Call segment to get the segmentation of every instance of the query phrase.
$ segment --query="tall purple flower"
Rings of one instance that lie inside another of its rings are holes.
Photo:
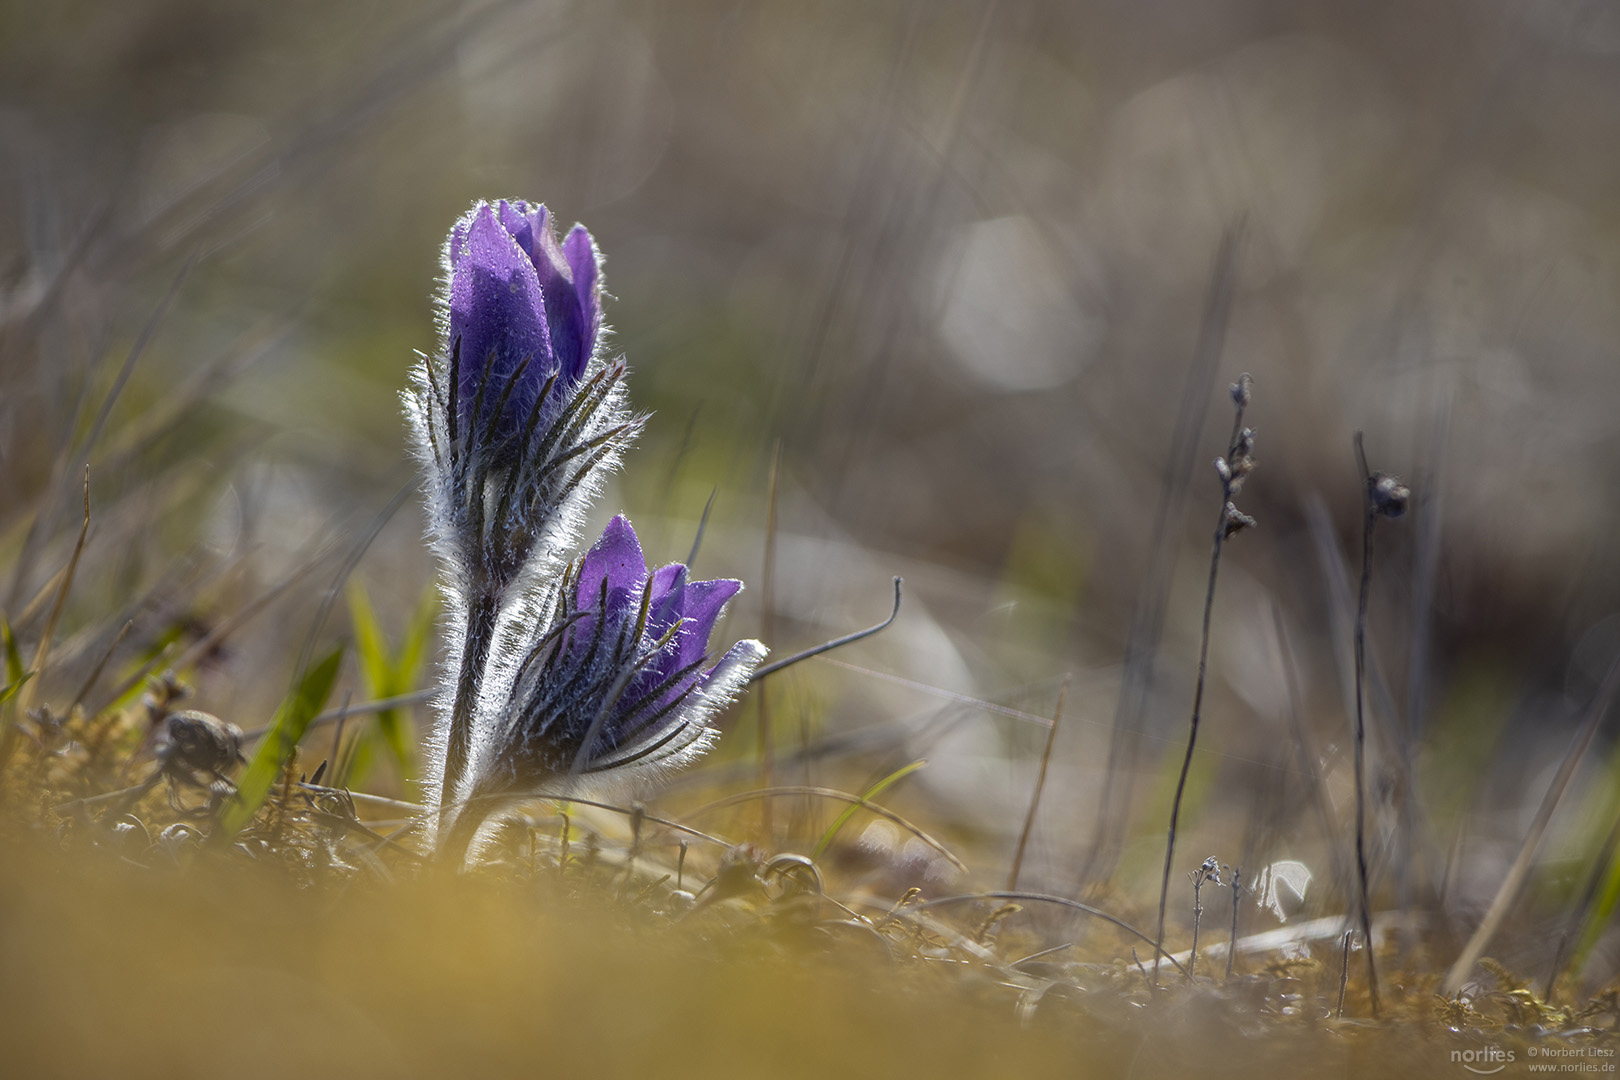
[[[557,569],[578,532],[587,506],[642,424],[625,403],[623,362],[607,363],[598,353],[602,337],[600,257],[589,233],[577,224],[559,245],[545,206],[507,200],[477,204],[452,228],[444,249],[445,282],[440,301],[442,347],[417,365],[405,405],[427,489],[431,538],[446,567],[446,591],[452,626],[451,668],[458,674],[445,693],[427,780],[430,801],[439,802],[460,783],[471,752],[472,725],[484,673],[502,616]]]
[[[598,252],[588,231],[576,224],[559,246],[546,206],[503,200],[496,204],[480,203],[452,229],[445,251],[450,280],[445,324],[447,348],[451,354],[459,424],[467,427],[493,424],[497,443],[516,451],[515,441],[543,390],[558,398],[571,392],[585,372],[601,328]]]
[[[495,204],[480,202],[452,228],[444,249],[445,282],[441,300],[442,350],[418,365],[406,407],[433,500],[435,538],[454,575],[477,591],[503,591],[520,578],[535,553],[553,554],[564,549],[577,533],[583,509],[641,425],[624,404],[623,363],[609,364],[595,355],[602,336],[600,257],[590,234],[577,224],[559,245],[546,207],[503,199]]]
[[[709,722],[742,688],[767,650],[758,641],[741,640],[716,661],[708,652],[709,639],[726,603],[743,587],[735,580],[691,581],[686,567],[676,562],[649,573],[636,533],[623,515],[615,517],[586,555],[570,566],[523,634],[524,648],[499,650],[512,658],[498,683],[508,687],[504,702],[480,722],[481,748],[458,800],[611,787],[624,779],[683,765],[700,755],[719,734]]]

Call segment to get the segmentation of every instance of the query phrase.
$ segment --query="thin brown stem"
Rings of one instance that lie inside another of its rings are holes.
[[[1240,444],[1245,435],[1242,421],[1248,398],[1248,378],[1246,374],[1234,388],[1235,416],[1227,457],[1218,463],[1223,480],[1221,508],[1213,535],[1210,562],[1202,620],[1197,675],[1187,743],[1172,803],[1161,883],[1155,944],[1155,963],[1153,971],[1153,987],[1157,987],[1160,958],[1165,955],[1163,947],[1166,912],[1180,813],[1196,745],[1207,678],[1208,655],[1213,606],[1221,554],[1225,540],[1234,530],[1235,509],[1231,501],[1236,492],[1235,475]]]
[[[1373,499],[1372,476],[1367,467],[1362,432],[1355,433],[1354,444],[1363,479],[1365,506],[1362,563],[1354,641],[1355,657],[1355,698],[1354,775],[1356,802],[1355,854],[1357,867],[1359,919],[1366,959],[1372,1015],[1376,1018],[1380,1015],[1380,1000],[1370,918],[1369,866],[1366,851],[1365,718],[1364,714],[1365,652],[1366,625],[1369,602],[1375,526],[1379,514]]]
[[[1048,769],[1070,682],[1070,676],[1065,676],[1055,708],[1041,760],[1028,811],[1019,839],[1009,874],[1008,891],[1016,890],[1029,837],[1032,831],[1047,776]]]

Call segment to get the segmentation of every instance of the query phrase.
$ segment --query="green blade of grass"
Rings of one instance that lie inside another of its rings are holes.
[[[398,696],[408,693],[419,685],[418,676],[436,627],[439,608],[438,592],[431,585],[424,593],[394,660],[391,681],[384,696]],[[378,728],[392,753],[402,778],[414,774],[415,735],[408,724],[406,711],[392,709],[378,714]]]
[[[351,579],[346,589],[346,598],[353,628],[359,665],[370,695],[378,698],[392,696],[393,668],[386,639],[366,590],[358,580]],[[370,740],[364,738],[354,743],[353,757],[349,759],[349,775],[341,776],[334,773],[332,781],[341,785],[368,773],[373,756]],[[397,756],[398,752],[390,735],[390,711],[378,714],[378,729]],[[335,747],[334,756],[341,756],[341,750]]]
[[[1620,902],[1620,852],[1613,852],[1603,875],[1601,889],[1587,914],[1569,966],[1571,971],[1577,974],[1581,972],[1590,953]]]
[[[4,616],[0,616],[0,641],[3,645],[5,659],[7,682],[18,685],[24,674],[23,664],[15,638],[9,622]]]
[[[4,615],[0,615],[0,645],[3,649],[8,687],[0,697],[0,704],[5,706],[0,715],[0,770],[9,762],[19,730],[14,721],[17,706],[10,703],[11,697],[27,683],[34,673],[25,672],[19,649],[10,625]]]
[[[392,652],[364,588],[357,582],[350,582],[347,594],[360,664],[370,695],[376,698],[398,697],[412,690],[437,619],[437,593],[431,589],[425,592],[397,652]],[[387,709],[378,713],[376,730],[403,778],[414,773],[414,736],[403,710]],[[372,755],[370,745],[356,746],[353,776],[358,778],[368,766]]]
[[[278,709],[269,731],[246,769],[238,786],[237,796],[222,816],[218,835],[227,840],[235,836],[253,817],[309,725],[331,693],[343,655],[341,646],[312,667]]]
[[[862,806],[858,803],[852,803],[842,811],[818,840],[810,855],[811,859],[819,859],[826,851],[841,830]],[[919,759],[904,766],[881,779],[860,795],[863,800],[872,800],[899,781],[927,764],[926,759]]]
[[[354,630],[357,655],[362,672],[375,691],[377,684],[386,681],[390,666],[386,642],[367,592],[358,580],[350,580],[346,590],[346,597]]]
[[[0,705],[5,703],[32,678],[33,673],[29,672],[0,689]]]

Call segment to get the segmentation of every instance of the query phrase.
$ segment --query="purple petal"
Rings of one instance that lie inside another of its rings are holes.
[[[626,697],[632,708],[640,707],[641,700],[674,675],[702,661],[707,649],[708,639],[725,603],[743,587],[741,581],[724,580],[689,582],[677,593],[671,592],[668,611],[660,612],[667,619],[656,631],[649,627],[649,633],[659,636],[678,618],[685,619],[675,641],[650,663],[631,685]],[[660,692],[657,703],[648,709],[654,712],[706,677],[702,671],[694,670]],[[686,571],[684,566],[673,564],[659,571]]]
[[[678,670],[700,659],[708,649],[708,639],[725,604],[742,589],[742,582],[730,579],[690,582],[686,588],[683,616],[687,620],[679,633],[675,660],[669,670]]]
[[[586,308],[578,301],[573,261],[558,244],[552,226],[551,215],[543,203],[532,207],[524,201],[502,201],[499,205],[501,222],[534,266],[543,296],[551,349],[565,382],[576,381],[583,373],[591,351],[586,334],[594,334],[594,327],[587,324]]]
[[[533,207],[521,200],[501,200],[496,207],[501,224],[530,259],[531,264],[537,264],[536,248],[536,237],[550,232],[550,214],[543,203]]]
[[[531,208],[525,201],[503,201],[498,205],[501,223],[528,257],[535,270],[542,292],[552,354],[557,359],[563,382],[573,382],[582,375],[589,357],[587,314],[578,298],[572,261],[558,244],[552,226],[550,213],[542,203]]]
[[[577,301],[571,269],[548,226],[537,238],[535,265],[542,286],[553,352],[558,361],[563,380],[571,382],[578,379],[584,372],[589,356],[584,344],[586,331],[585,316]]]
[[[491,377],[484,394],[484,410],[492,410],[513,371],[531,356],[522,384],[514,390],[500,423],[501,435],[515,430],[529,410],[540,385],[556,367],[550,347],[540,282],[530,259],[504,227],[489,204],[478,205],[464,231],[460,225],[452,236],[449,333],[451,346],[460,348],[460,397],[463,421],[469,423],[486,363]]]
[[[686,589],[687,567],[679,563],[673,563],[660,568],[654,573],[650,600],[647,633],[654,640],[659,639],[683,614]]]
[[[639,589],[647,577],[645,561],[637,536],[627,519],[622,514],[614,517],[586,555],[581,565],[576,601],[581,609],[592,610],[597,604],[603,580],[607,582],[610,595],[610,611],[613,606],[611,599],[613,593],[628,594]]]
[[[592,237],[582,225],[576,224],[563,242],[563,252],[571,269],[572,279],[581,315],[583,330],[580,371],[593,353],[601,323],[600,292],[598,284],[599,268],[599,255]]]

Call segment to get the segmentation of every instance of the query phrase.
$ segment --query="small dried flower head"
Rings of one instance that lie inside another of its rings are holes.
[[[1399,518],[1406,512],[1410,499],[1410,490],[1394,476],[1374,472],[1368,479],[1368,490],[1370,502],[1375,514],[1390,518]]]
[[[1256,434],[1255,429],[1248,427],[1244,427],[1240,431],[1233,447],[1233,470],[1241,475],[1246,474],[1253,469],[1255,463],[1252,458]]]
[[[598,791],[636,774],[676,767],[699,756],[719,734],[709,722],[745,684],[766,651],[758,641],[740,641],[715,663],[708,652],[709,639],[725,605],[743,586],[735,580],[690,581],[686,567],[676,562],[649,573],[635,532],[624,516],[616,516],[582,560],[570,567],[533,622],[515,621],[526,638],[501,648],[510,672],[491,684],[505,687],[485,729],[490,733],[463,798],[516,794],[579,783]]]
[[[1230,500],[1225,507],[1224,537],[1228,538],[1245,529],[1256,528],[1258,523],[1253,517],[1242,512]]]
[[[1248,373],[1242,373],[1237,382],[1229,386],[1229,393],[1235,405],[1240,409],[1245,407],[1250,403],[1253,379]]]

